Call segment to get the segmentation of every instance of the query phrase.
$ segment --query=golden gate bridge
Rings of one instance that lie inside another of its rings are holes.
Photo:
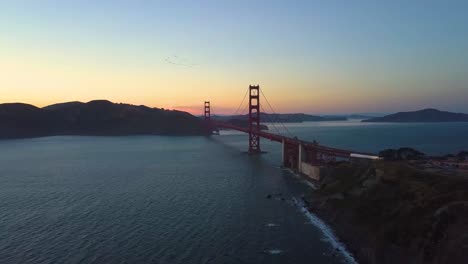
[[[283,166],[308,175],[312,177],[316,174],[320,174],[317,171],[320,165],[334,161],[338,158],[343,159],[378,159],[379,157],[375,154],[342,149],[322,145],[315,141],[311,142],[301,140],[291,135],[289,136],[282,135],[276,127],[277,134],[272,133],[261,130],[261,122],[260,117],[262,108],[260,104],[260,95],[262,95],[274,114],[273,109],[258,85],[254,86],[250,85],[248,91],[248,127],[243,127],[227,122],[211,119],[211,108],[210,101],[205,101],[204,108],[204,119],[208,127],[213,131],[220,129],[227,129],[240,131],[248,134],[249,145],[248,148],[248,153],[252,155],[261,154],[261,138],[277,142],[282,144],[282,164]],[[289,134],[291,134],[282,123],[281,124]],[[275,122],[270,120],[270,124]],[[245,95],[243,101],[247,98]]]

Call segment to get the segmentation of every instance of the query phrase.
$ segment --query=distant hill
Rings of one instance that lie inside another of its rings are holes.
[[[57,104],[41,108],[26,104],[17,103],[9,104],[0,104],[0,138],[15,138],[60,135],[124,135],[147,134],[170,135],[199,135],[208,133],[202,122],[199,118],[185,112],[166,110],[126,104],[116,104],[103,100],[97,100],[86,103],[76,102]]]
[[[376,117],[378,117],[378,115],[373,115],[355,114],[345,114],[341,115],[323,115],[322,117],[330,119],[344,120],[355,119],[368,119]]]
[[[223,120],[223,122],[229,123],[229,124],[243,128],[249,128],[249,123],[247,119],[229,119],[227,120]],[[269,129],[268,126],[261,124],[260,123],[259,129],[262,130],[267,130]]]
[[[468,114],[458,113],[454,113],[430,108],[417,111],[409,112],[401,112],[389,115],[364,120],[361,122],[468,122]]]
[[[260,120],[264,123],[298,123],[303,122],[326,121],[346,121],[348,118],[341,116],[322,116],[310,115],[302,113],[284,114],[271,114],[262,112],[260,115]],[[249,115],[245,115],[223,116],[212,116],[213,119],[218,120],[224,121],[233,120],[247,120]]]

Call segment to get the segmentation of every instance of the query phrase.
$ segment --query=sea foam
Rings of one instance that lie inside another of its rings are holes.
[[[341,253],[347,263],[352,264],[359,264],[356,260],[348,250],[347,250],[345,245],[338,240],[334,233],[332,229],[318,217],[307,209],[303,201],[293,197],[293,201],[309,220],[311,223],[320,229],[326,241],[328,242],[336,249]]]

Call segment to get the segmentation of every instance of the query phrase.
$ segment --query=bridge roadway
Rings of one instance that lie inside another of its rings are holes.
[[[264,138],[291,146],[295,147],[299,147],[301,145],[307,151],[323,154],[336,157],[347,158],[355,157],[358,158],[376,159],[380,158],[376,154],[340,149],[321,145],[315,142],[311,142],[300,140],[296,138],[292,138],[271,133],[259,130],[253,130],[252,133]],[[249,134],[249,128],[244,128],[232,125],[228,123],[216,121],[212,121],[214,126],[221,128],[235,130],[243,132]]]

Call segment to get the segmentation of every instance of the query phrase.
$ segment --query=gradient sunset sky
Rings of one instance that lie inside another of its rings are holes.
[[[21,102],[42,106],[58,102],[100,99],[159,107],[180,109],[198,113],[203,108],[203,101],[211,100],[215,113],[231,113],[237,108],[249,84],[259,84],[278,112],[335,113],[386,112],[413,110],[430,107],[459,112],[468,112],[468,1],[235,1],[65,0],[0,1],[0,103]]]

